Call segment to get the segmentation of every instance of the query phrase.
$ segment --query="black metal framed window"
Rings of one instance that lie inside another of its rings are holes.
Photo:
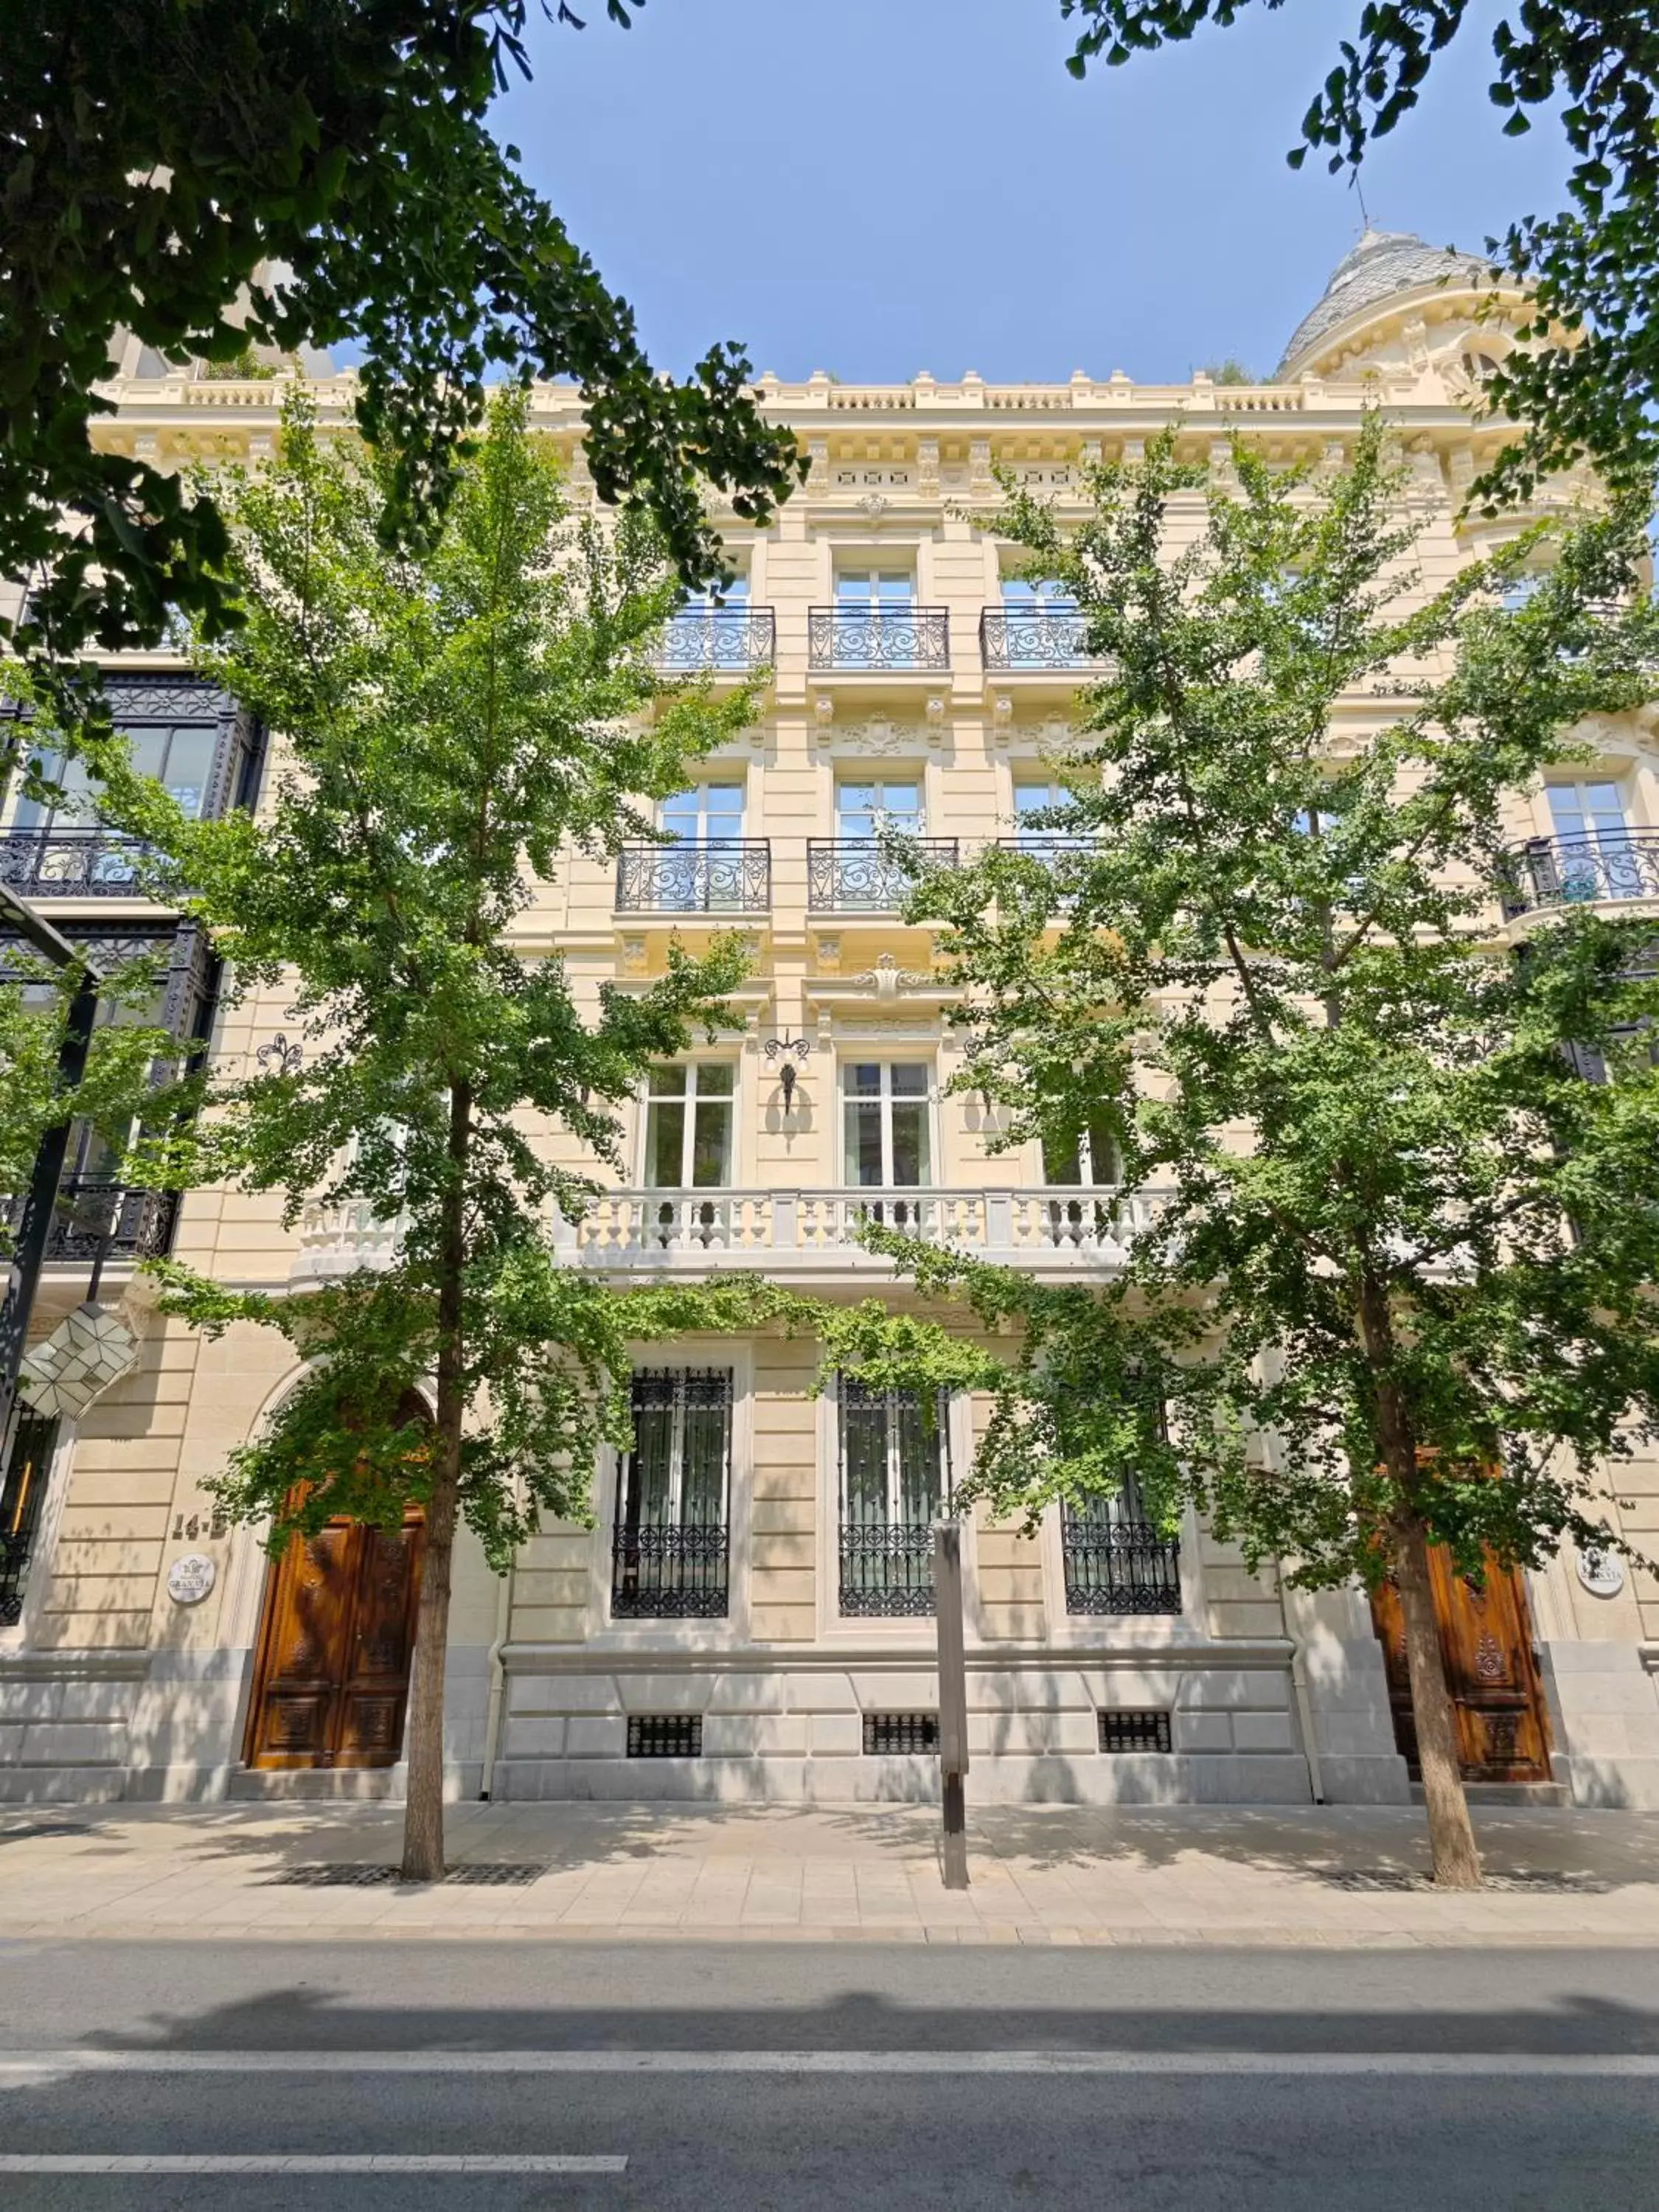
[[[90,1266],[100,1258],[120,1262],[163,1256],[171,1247],[179,1205],[178,1194],[137,1188],[117,1180],[115,1154],[89,1122],[73,1124],[45,1258],[49,1263]],[[148,1005],[134,1007],[100,1003],[99,1022],[142,1023],[167,1030],[179,1042],[179,1057],[157,1060],[152,1072],[157,1084],[170,1079],[182,1061],[209,1036],[216,1001],[218,965],[205,935],[192,925],[136,924],[127,927],[70,921],[60,927],[107,974],[143,959],[155,967],[155,991]],[[0,938],[0,973],[35,977],[37,969],[16,939]],[[25,1004],[36,998],[44,1007],[53,994],[51,983],[30,979],[24,988]],[[14,1221],[22,1202],[20,1195],[10,1201]]]
[[[1146,1752],[1169,1753],[1172,1748],[1170,1713],[1161,1710],[1119,1710],[1100,1709],[1097,1713],[1098,1746],[1103,1753]]]
[[[843,1616],[927,1616],[935,1612],[932,1524],[950,1507],[951,1484],[946,1395],[928,1404],[917,1391],[874,1390],[852,1377],[842,1376],[837,1388],[840,1474],[839,1542],[839,1610]]]
[[[260,725],[212,684],[185,674],[132,672],[106,676],[103,688],[115,727],[129,742],[135,767],[160,780],[188,816],[209,819],[256,797],[264,740]],[[24,896],[131,897],[138,891],[137,849],[132,842],[101,827],[96,818],[95,790],[84,762],[44,751],[35,757],[41,774],[62,796],[31,798],[20,787],[0,842],[0,880]]]
[[[1178,1540],[1165,1534],[1148,1518],[1137,1487],[1131,1484],[1114,1496],[1094,1498],[1085,1504],[1065,1500],[1060,1512],[1066,1607],[1069,1614],[1113,1615],[1178,1613],[1182,1608]]]
[[[685,1368],[640,1370],[632,1380],[634,1442],[619,1473],[612,1549],[611,1613],[613,1619],[720,1618],[728,1611],[730,1462],[733,1391],[731,1370]]]
[[[27,1577],[40,1530],[46,1493],[59,1427],[56,1419],[44,1419],[23,1408],[15,1424],[0,1485],[0,1627],[14,1626],[21,1620]]]

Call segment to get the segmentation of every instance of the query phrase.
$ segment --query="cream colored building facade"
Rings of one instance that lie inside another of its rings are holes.
[[[570,1261],[627,1280],[744,1267],[849,1298],[890,1282],[854,1237],[862,1206],[1066,1279],[1110,1271],[1120,1212],[1091,1163],[988,1152],[981,1103],[945,1091],[957,1062],[927,933],[903,927],[873,834],[884,819],[969,852],[1048,799],[1050,750],[1084,670],[1066,612],[1012,582],[1010,552],[973,523],[1005,465],[1069,507],[1091,457],[1132,457],[1172,421],[1186,453],[1222,464],[1235,429],[1277,458],[1340,458],[1371,403],[1397,428],[1431,586],[1481,547],[1457,510],[1498,432],[1470,412],[1483,362],[1506,343],[1502,321],[1476,321],[1480,273],[1413,240],[1368,237],[1340,269],[1269,385],[1145,386],[1120,374],[1054,385],[761,383],[761,398],[811,456],[810,480],[768,531],[733,535],[741,585],[723,610],[688,612],[666,648],[678,666],[771,671],[762,715],[666,820],[682,842],[568,864],[522,920],[526,941],[558,947],[590,989],[659,972],[670,942],[738,925],[755,951],[730,1032],[649,1086],[631,1118],[629,1178],[559,1233]],[[672,1346],[640,1385],[640,1449],[596,1474],[593,1529],[548,1529],[500,1583],[464,1539],[450,1635],[449,1753],[455,1794],[848,1801],[928,1794],[933,1635],[912,1538],[971,1456],[975,1407],[952,1403],[936,1446],[901,1407],[811,1392],[816,1347],[769,1336]],[[56,1345],[103,1248],[99,1302],[129,1333],[131,1365],[70,1416],[32,1419],[7,1475],[0,1581],[0,1801],[397,1791],[401,1711],[371,1714],[351,1749],[317,1712],[271,1702],[271,1568],[256,1533],[217,1522],[204,1487],[295,1380],[287,1346],[249,1328],[211,1344],[148,1311],[134,1260],[164,1245],[223,1280],[293,1293],[390,1250],[395,1227],[315,1209],[289,1234],[273,1200],[207,1191],[167,1208],[100,1192],[95,1160],[77,1156],[35,1324]],[[1120,1518],[1021,1532],[977,1518],[967,1536],[972,1794],[981,1800],[1371,1802],[1407,1797],[1380,1644],[1361,1593],[1298,1595],[1188,1522],[1175,1548]],[[1579,1802],[1659,1805],[1659,1586],[1569,1557],[1529,1581],[1530,1626],[1551,1747],[1547,1789]],[[118,849],[14,805],[0,830],[6,878],[73,932],[169,946],[172,1020],[207,1036],[221,1065],[254,1067],[289,1048],[281,993],[219,1007],[207,952],[131,892]],[[1532,893],[1493,933],[1516,940],[1577,866],[1625,841],[1595,889],[1620,900],[1659,894],[1659,757],[1651,716],[1595,730],[1596,761],[1516,814]],[[131,349],[102,438],[165,462],[271,452],[277,387],[184,375]],[[167,781],[211,806],[253,797],[268,767],[261,737],[160,659],[115,673],[117,708]],[[544,389],[534,419],[568,453],[576,498],[587,498],[574,394]],[[1632,1535],[1659,1535],[1659,1466],[1638,1465],[1620,1484]],[[1384,708],[1356,697],[1332,742],[1357,743]],[[347,380],[317,380],[325,419],[349,410]]]

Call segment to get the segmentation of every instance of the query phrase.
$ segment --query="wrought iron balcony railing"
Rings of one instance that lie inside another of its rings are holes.
[[[1072,1514],[1067,1509],[1062,1518],[1062,1556],[1066,1609],[1072,1614],[1105,1615],[1178,1613],[1182,1608],[1177,1540],[1164,1536],[1151,1523],[1109,1521]]]
[[[97,1177],[66,1177],[61,1182],[44,1255],[48,1263],[91,1265],[100,1257],[118,1263],[164,1257],[171,1247],[179,1206],[179,1194],[134,1188]],[[16,1195],[7,1203],[14,1234],[21,1220],[23,1200]]]
[[[728,1611],[729,1532],[725,1525],[617,1527],[613,1537],[611,1613],[613,1619],[723,1618]]]
[[[1101,666],[1087,652],[1087,619],[1079,611],[1065,609],[987,607],[981,611],[979,629],[981,663],[987,672],[1085,672]]]
[[[139,880],[138,859],[143,848],[135,842],[111,832],[91,830],[42,834],[16,831],[0,836],[0,882],[23,897],[139,897],[146,895]]]
[[[771,665],[775,660],[775,617],[771,607],[734,605],[686,609],[672,617],[665,626],[653,661],[660,672],[666,675],[729,672],[745,675]]]
[[[618,855],[616,899],[617,911],[684,913],[765,912],[771,903],[771,861],[769,839],[709,841],[660,846],[628,846]]]
[[[1028,830],[1012,836],[1000,836],[995,841],[998,850],[1034,860],[1051,867],[1063,865],[1071,855],[1090,854],[1099,849],[1096,840],[1090,836],[1054,831]]]
[[[896,912],[902,908],[910,892],[913,877],[890,847],[875,839],[810,839],[807,845],[809,908],[820,910]],[[925,866],[956,866],[959,848],[956,839],[908,839],[905,850]]]
[[[839,1530],[839,1611],[842,1616],[864,1617],[881,1616],[921,1617],[935,1613],[933,1522],[865,1524],[842,1522]]]
[[[1503,909],[1506,920],[1540,908],[1571,904],[1659,897],[1659,831],[1628,830],[1599,836],[1535,838],[1507,856],[1507,878],[1503,894]]]
[[[895,672],[946,671],[950,665],[949,618],[946,608],[906,605],[814,606],[808,612],[809,668],[813,672]]]

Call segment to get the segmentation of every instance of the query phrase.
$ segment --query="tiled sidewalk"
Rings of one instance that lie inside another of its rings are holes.
[[[1476,1896],[1438,1895],[1421,1884],[1428,1862],[1421,1813],[1411,1809],[990,1808],[971,1816],[971,1889],[950,1893],[939,1879],[935,1812],[915,1806],[782,1808],[471,1804],[449,1808],[451,1867],[504,1862],[545,1869],[523,1887],[458,1881],[428,1888],[286,1882],[293,1869],[396,1862],[401,1817],[398,1808],[253,1805],[182,1808],[70,1808],[0,1814],[0,1936],[363,1938],[408,1936],[526,1938],[1273,1945],[1659,1943],[1659,1814],[1486,1809],[1476,1814],[1491,1886]]]

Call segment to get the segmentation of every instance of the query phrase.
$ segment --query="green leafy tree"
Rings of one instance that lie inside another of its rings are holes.
[[[1094,514],[1073,533],[1020,494],[996,522],[1073,595],[1108,672],[1086,694],[1051,853],[994,852],[968,870],[922,878],[911,917],[935,921],[966,999],[969,1046],[959,1083],[1001,1103],[1003,1142],[1115,1144],[1121,1191],[1092,1200],[1125,1256],[1104,1285],[1059,1288],[872,1231],[927,1291],[965,1298],[981,1322],[1016,1328],[974,1480],[1004,1512],[1114,1491],[1133,1476],[1162,1513],[1190,1496],[1255,1565],[1277,1560],[1300,1586],[1398,1583],[1437,1880],[1479,1881],[1431,1591],[1429,1547],[1447,1545],[1462,1572],[1543,1562],[1565,1538],[1606,1546],[1607,1475],[1659,1419],[1659,1354],[1651,1295],[1659,1271],[1659,1075],[1638,1026],[1659,1012],[1650,920],[1611,918],[1583,902],[1542,913],[1516,949],[1493,927],[1507,880],[1505,805],[1564,758],[1583,716],[1634,708],[1655,695],[1659,621],[1637,590],[1645,505],[1633,501],[1566,533],[1529,597],[1506,588],[1546,551],[1535,533],[1429,597],[1417,586],[1399,483],[1374,416],[1340,474],[1279,471],[1236,442],[1233,489],[1176,461],[1168,436],[1137,466],[1097,469]],[[1601,1053],[1616,1080],[1586,1081],[1567,1047]],[[1358,708],[1378,724],[1360,743],[1332,746]]]
[[[1572,159],[1565,210],[1522,218],[1486,249],[1534,291],[1536,307],[1518,346],[1488,383],[1494,405],[1528,426],[1476,487],[1495,500],[1528,496],[1539,477],[1587,453],[1619,483],[1644,485],[1659,464],[1659,21],[1647,0],[1525,0],[1493,24],[1490,99],[1510,136],[1532,129],[1534,115],[1563,130]],[[1358,167],[1370,143],[1391,131],[1418,102],[1435,62],[1471,14],[1468,0],[1368,0],[1302,123],[1302,143],[1287,157],[1297,167],[1310,150],[1327,154],[1331,170]],[[1068,68],[1082,77],[1092,58],[1121,66],[1139,52],[1192,38],[1206,21],[1224,29],[1237,21],[1249,0],[1060,0],[1061,13],[1082,27]]]
[[[234,1455],[221,1492],[236,1517],[272,1516],[275,1545],[338,1512],[395,1525],[410,1499],[424,1509],[426,1535],[408,1735],[407,1875],[432,1880],[443,1870],[441,1738],[447,1620],[455,1530],[465,1519],[499,1570],[542,1515],[582,1516],[597,1443],[625,1441],[627,1343],[749,1311],[750,1290],[622,1296],[553,1261],[551,1208],[578,1212],[592,1184],[550,1158],[550,1127],[614,1167],[621,1101],[649,1060],[677,1051],[744,970],[732,939],[640,990],[602,984],[593,999],[521,927],[535,878],[552,878],[572,848],[599,853],[653,831],[641,802],[683,787],[690,760],[753,714],[750,693],[663,692],[650,657],[678,590],[650,532],[568,522],[551,452],[526,430],[527,403],[516,391],[496,399],[478,454],[463,467],[441,538],[417,558],[386,549],[377,527],[386,488],[378,459],[319,438],[302,404],[289,406],[278,464],[224,486],[243,624],[203,649],[202,665],[278,733],[288,755],[261,817],[190,823],[159,788],[111,763],[106,809],[165,856],[160,884],[207,924],[239,982],[286,986],[303,1064],[217,1085],[212,1123],[220,1154],[249,1189],[281,1191],[291,1222],[307,1200],[359,1201],[402,1230],[394,1263],[295,1298],[238,1295],[173,1271],[171,1307],[213,1329],[245,1319],[282,1329],[311,1364],[267,1431]],[[410,1388],[431,1392],[430,1430],[405,1418]]]
[[[793,439],[764,425],[744,389],[750,366],[736,347],[717,346],[684,382],[659,379],[640,349],[633,319],[488,130],[489,107],[510,70],[527,72],[523,0],[125,0],[120,8],[76,9],[52,0],[11,0],[0,62],[0,201],[6,224],[6,283],[0,293],[0,574],[30,588],[27,616],[11,640],[69,691],[67,670],[78,653],[156,644],[180,610],[207,635],[232,617],[223,523],[212,493],[95,441],[114,340],[130,331],[168,360],[234,363],[252,347],[362,346],[359,424],[393,459],[381,481],[384,527],[413,541],[435,525],[493,374],[574,377],[586,398],[586,454],[602,498],[641,505],[688,582],[715,573],[720,557],[698,495],[703,479],[732,489],[739,513],[762,518],[795,481]],[[626,26],[630,8],[606,0],[610,17]]]

